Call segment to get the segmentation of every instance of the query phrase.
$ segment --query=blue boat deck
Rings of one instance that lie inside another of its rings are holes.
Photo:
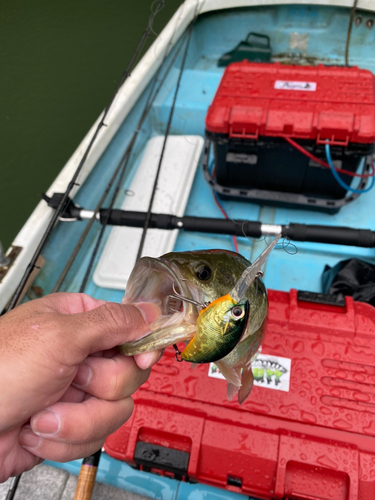
[[[171,134],[191,134],[204,136],[204,119],[224,70],[216,66],[217,59],[224,53],[231,49],[251,31],[259,32],[270,36],[274,61],[317,64],[318,63],[343,65],[348,19],[348,9],[296,5],[237,9],[205,14],[199,17],[194,27],[185,70],[183,74],[173,119]],[[321,292],[321,275],[326,264],[331,266],[344,259],[356,257],[375,263],[374,249],[311,243],[296,243],[298,252],[292,255],[281,249],[272,253],[267,266],[264,279],[268,288],[287,291],[292,288]],[[297,223],[345,226],[375,230],[375,189],[343,208],[335,215],[303,210],[271,207],[236,201],[223,201],[230,218],[258,220],[264,223],[279,224]],[[105,455],[100,464],[98,480],[158,499],[236,499],[241,495],[200,485],[191,485],[156,476],[149,477]],[[93,209],[128,145],[141,115],[151,87],[151,82],[120,128],[107,149],[73,201],[87,209]],[[154,136],[164,134],[182,57],[180,52],[143,126],[132,153],[128,172],[115,204],[120,207],[148,140]],[[50,293],[87,222],[59,223],[43,255],[47,262],[35,284],[43,289],[44,294]],[[375,72],[375,30],[366,29],[363,22],[360,27],[353,27],[350,55],[350,63]],[[221,217],[208,185],[204,180],[202,170],[199,165],[185,215],[212,217]],[[99,223],[95,223],[61,289],[74,292],[79,289],[100,229]],[[180,231],[174,250],[179,251],[218,248],[232,249],[231,237],[227,236],[186,233]],[[119,302],[123,295],[122,291],[98,287],[93,281],[92,275],[85,292],[97,298]],[[264,241],[239,237],[239,252],[252,261],[264,247]],[[291,48],[289,43],[291,33],[308,33],[308,43],[306,51]],[[55,464],[77,474],[80,466],[77,461],[66,465]],[[166,69],[177,49],[174,48],[163,64]],[[103,249],[112,228],[107,228],[101,247]],[[125,496],[120,498],[141,498],[136,496]]]

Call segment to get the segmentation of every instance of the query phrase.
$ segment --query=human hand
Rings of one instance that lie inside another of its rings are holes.
[[[131,396],[148,378],[151,366],[159,360],[160,352],[147,353],[127,358],[117,351],[116,345],[141,337],[148,331],[148,325],[160,315],[160,309],[154,304],[124,305],[97,300],[83,294],[57,293],[22,305],[0,318],[0,483],[13,475],[17,475],[32,468],[43,460],[67,461],[90,455],[102,447],[106,437],[122,425],[130,417],[133,407]]]

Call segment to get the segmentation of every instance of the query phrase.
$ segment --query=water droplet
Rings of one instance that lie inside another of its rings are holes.
[[[171,384],[165,384],[161,386],[160,390],[162,393],[169,394],[173,394],[174,392],[174,386]]]
[[[363,427],[363,431],[367,434],[371,435],[375,435],[375,420],[371,420],[371,421],[368,427]],[[374,464],[375,466],[375,459],[372,460]]]
[[[358,401],[367,402],[371,399],[369,394],[358,391],[353,394],[354,399],[355,399]]]
[[[195,375],[187,377],[184,381],[184,383],[187,395],[190,398],[195,398],[196,394],[196,387],[198,380],[198,379]]]
[[[318,373],[314,370],[309,370],[308,374],[309,374],[311,378],[316,378],[318,377]]]
[[[300,456],[301,460],[306,460],[307,459],[307,455],[303,453],[301,453]]]
[[[244,404],[249,411],[252,411],[260,413],[268,413],[271,411],[271,407],[267,406],[269,405],[255,403],[254,401],[248,400],[244,403]]]
[[[297,353],[302,353],[304,350],[304,342],[300,341],[296,341],[293,345],[293,351]]]
[[[323,408],[323,406],[321,407],[320,408],[320,412],[325,415],[330,415],[332,414],[332,410],[324,406]]]
[[[284,415],[289,414],[293,412],[299,412],[299,408],[298,405],[294,404],[290,404],[292,405],[284,406],[280,406],[280,412]]]
[[[352,428],[352,424],[343,419],[338,419],[333,422],[333,425],[338,428],[348,430]]]
[[[330,391],[329,391],[332,396],[336,397],[340,397],[341,393],[341,391],[339,389],[335,388],[331,388]]]
[[[346,371],[342,370],[337,370],[334,372],[334,376],[337,378],[346,379],[348,377],[348,373]]]
[[[303,399],[306,395],[306,392],[304,391],[300,391],[299,394]]]
[[[337,469],[339,465],[332,460],[326,455],[323,455],[317,458],[317,463],[318,463],[323,466],[333,469]]]
[[[310,390],[311,390],[311,386],[312,387],[310,383],[306,381],[302,381],[301,384],[305,389]]]
[[[314,423],[316,423],[317,419],[315,415],[311,413],[305,411],[301,411],[301,419],[307,422]]]
[[[322,356],[324,353],[325,352],[324,345],[322,342],[317,342],[313,344],[312,343],[311,349],[312,347],[313,352],[319,356]]]

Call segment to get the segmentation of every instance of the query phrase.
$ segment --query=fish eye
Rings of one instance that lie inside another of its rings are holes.
[[[205,281],[209,280],[212,274],[211,268],[206,265],[202,265],[197,269],[196,274],[196,275],[200,281]]]
[[[233,318],[237,320],[242,318],[245,314],[245,312],[243,308],[239,306],[235,306],[231,311]]]

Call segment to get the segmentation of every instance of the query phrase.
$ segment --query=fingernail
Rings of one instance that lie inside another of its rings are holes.
[[[41,438],[34,433],[29,426],[27,426],[22,429],[19,436],[19,442],[23,447],[28,448],[36,448],[39,444]]]
[[[159,361],[163,354],[164,350],[160,351],[154,351],[146,353],[142,353],[142,354],[137,356],[136,361],[140,369],[144,370],[148,369]]]
[[[141,302],[141,303],[134,304],[140,311],[143,317],[146,324],[150,324],[154,321],[160,316],[161,312],[160,308],[154,303],[145,302]]]
[[[39,414],[39,415],[32,419],[31,425],[34,432],[39,435],[51,435],[55,434],[60,430],[61,426],[61,422],[60,417],[55,411],[51,410],[45,410]]]
[[[76,386],[82,387],[86,387],[88,385],[92,378],[93,372],[92,368],[85,362],[84,362],[79,365],[79,367],[77,373],[72,383]]]

